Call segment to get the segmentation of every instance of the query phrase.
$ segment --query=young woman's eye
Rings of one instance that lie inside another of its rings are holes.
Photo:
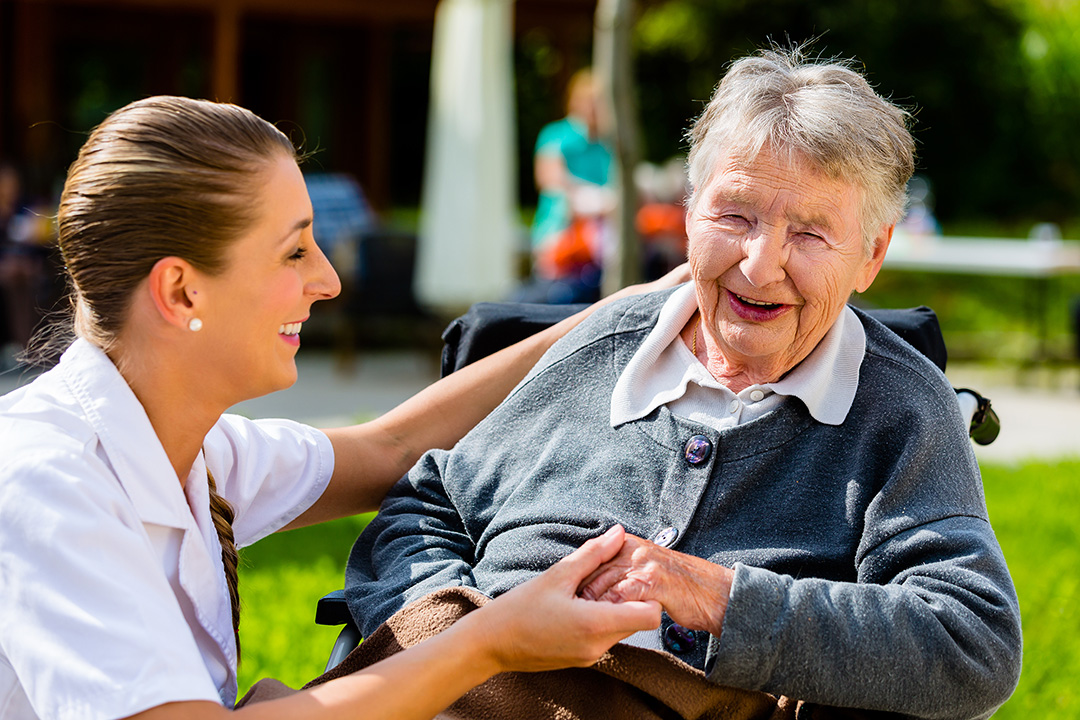
[[[288,260],[293,262],[301,260],[307,253],[307,249],[303,246],[299,246],[290,256],[289,254]]]

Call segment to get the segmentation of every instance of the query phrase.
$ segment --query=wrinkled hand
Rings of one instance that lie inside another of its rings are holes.
[[[661,605],[674,622],[693,630],[705,630],[719,638],[730,593],[733,570],[699,558],[662,547],[641,538],[627,534],[622,549],[612,558],[590,575],[580,586],[579,593],[583,598],[618,603],[637,601],[655,601]]]
[[[621,526],[615,525],[602,536],[591,540],[537,577],[521,585],[467,616],[462,621],[478,622],[474,629],[488,645],[499,671],[538,671],[569,667],[586,667],[592,665],[614,644],[633,633],[658,627],[660,622],[660,604],[646,600],[625,602],[619,604],[594,602],[576,595],[580,584],[603,563],[612,559],[622,547],[625,533]]]

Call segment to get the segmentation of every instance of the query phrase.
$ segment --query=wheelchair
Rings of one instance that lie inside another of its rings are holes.
[[[523,303],[476,303],[466,313],[450,323],[442,334],[444,344],[441,361],[441,375],[445,376],[477,360],[523,339],[583,309],[588,305],[547,305]],[[927,306],[907,309],[873,309],[865,311],[914,347],[944,372],[947,360],[947,352],[936,314]],[[326,666],[327,671],[338,665],[361,641],[362,637],[347,607],[343,590],[336,590],[318,600],[315,621],[319,625],[343,626],[333,647]],[[976,444],[987,445],[993,442],[999,434],[1000,422],[988,399],[971,389],[961,388],[955,390],[963,417],[969,419],[969,436]]]

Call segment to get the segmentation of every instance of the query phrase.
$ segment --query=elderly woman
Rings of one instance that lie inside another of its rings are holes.
[[[380,515],[353,547],[346,596],[368,632],[408,602],[438,588],[460,584],[497,597],[616,522],[630,532],[619,555],[581,585],[588,598],[659,601],[666,613],[660,630],[637,633],[627,643],[672,654],[719,684],[822,705],[940,718],[986,717],[1011,694],[1019,675],[1021,638],[1017,598],[985,509],[979,472],[950,386],[939,371],[887,329],[845,302],[869,287],[881,267],[913,167],[913,145],[904,112],[878,96],[859,74],[840,64],[805,63],[798,55],[769,52],[735,62],[691,133],[690,175],[694,191],[687,218],[692,284],[610,305],[554,346],[511,396],[451,452],[430,452],[385,500]]]

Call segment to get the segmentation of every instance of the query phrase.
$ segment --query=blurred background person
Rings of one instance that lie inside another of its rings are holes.
[[[915,174],[908,183],[908,190],[909,202],[905,216],[898,226],[899,230],[909,235],[922,236],[938,236],[942,235],[940,225],[934,214],[934,196],[931,182],[925,175]]]
[[[605,135],[605,112],[600,98],[598,86],[590,69],[582,69],[570,79],[567,94],[567,116],[545,126],[538,135],[535,152],[535,178],[539,193],[531,235],[535,279],[516,299],[538,302],[564,303],[592,301],[599,298],[599,287],[609,215],[614,207],[615,197],[611,187],[613,154]]]
[[[0,163],[0,303],[2,350],[0,354],[0,370],[6,370],[18,365],[18,356],[27,346],[34,330],[42,316],[41,308],[47,305],[51,274],[48,265],[49,248],[54,235],[49,208],[35,203],[24,203],[19,172],[11,163]]]
[[[642,244],[643,273],[645,278],[658,278],[686,260],[687,244],[685,202],[689,193],[685,158],[677,155],[661,165],[645,162],[639,164],[635,169],[634,178],[639,200],[639,206],[635,215],[635,225]]]

